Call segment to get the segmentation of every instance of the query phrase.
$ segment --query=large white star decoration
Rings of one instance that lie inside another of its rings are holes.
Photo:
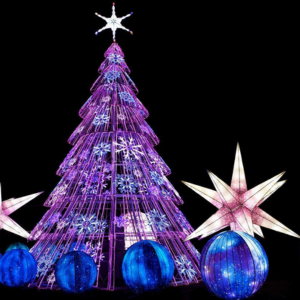
[[[254,232],[263,237],[261,226],[299,238],[300,236],[275,219],[258,207],[279,188],[286,182],[284,181],[276,182],[281,178],[285,172],[283,172],[267,181],[247,191],[247,187],[240,149],[238,143],[237,147],[231,185],[230,187],[215,175],[208,171],[208,173],[217,191],[212,190],[183,181],[183,183],[189,187],[219,209],[214,215],[213,215],[191,234],[185,239],[188,240],[200,236],[200,239],[208,236],[228,226],[233,230],[242,231],[254,236]]]
[[[41,194],[42,192],[26,196],[19,198],[16,199],[12,198],[3,202],[2,203],[1,188],[1,183],[0,186],[0,230],[3,229],[25,238],[29,238],[29,233],[27,232],[19,225],[9,217],[7,216],[9,215]]]
[[[126,18],[132,15],[133,14],[132,12],[124,17],[118,18],[115,13],[115,3],[113,3],[112,10],[112,14],[111,18],[108,18],[104,17],[97,13],[95,13],[96,15],[106,21],[107,23],[104,27],[100,29],[95,33],[96,35],[102,31],[106,29],[111,29],[113,33],[113,39],[115,42],[115,38],[116,30],[120,28],[121,29],[125,30],[133,34],[133,32],[128,29],[121,24],[121,21]]]

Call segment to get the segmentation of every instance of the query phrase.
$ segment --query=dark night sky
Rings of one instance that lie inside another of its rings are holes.
[[[194,7],[191,1],[158,1],[158,5],[150,1],[119,1],[115,2],[117,15],[121,16],[133,11],[133,16],[123,21],[123,25],[135,32],[133,36],[124,31],[117,31],[117,41],[122,48],[133,79],[140,91],[138,97],[149,111],[148,121],[162,142],[155,148],[172,170],[170,180],[181,195],[185,203],[181,208],[195,229],[215,212],[215,208],[180,182],[184,180],[214,189],[205,169],[210,170],[229,184],[231,179],[236,143],[240,143],[249,189],[285,170],[287,183],[262,205],[263,209],[295,232],[300,233],[299,210],[298,172],[299,166],[299,111],[296,105],[299,100],[298,83],[299,60],[298,35],[296,24],[295,8],[284,4],[230,6],[216,3]],[[47,210],[43,204],[60,179],[55,173],[71,147],[66,141],[80,122],[78,111],[90,94],[89,89],[98,76],[97,69],[104,59],[103,54],[112,42],[111,31],[105,31],[96,37],[93,33],[106,23],[94,15],[96,11],[105,16],[111,16],[111,1],[41,1],[37,3],[12,3],[1,11],[3,25],[1,32],[1,118],[0,177],[3,199],[22,196],[43,190],[45,193],[13,214],[12,218],[30,232]],[[267,252],[270,262],[269,278],[289,279],[299,278],[300,256],[300,240],[264,228],[265,239],[258,238]],[[4,251],[9,243],[26,241],[1,229],[0,234],[0,253]],[[200,250],[208,239],[201,241],[193,240],[194,245]]]

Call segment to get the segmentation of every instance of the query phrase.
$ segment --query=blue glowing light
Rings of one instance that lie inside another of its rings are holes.
[[[138,293],[158,291],[169,285],[172,279],[174,272],[174,263],[171,255],[165,247],[156,242],[145,240],[146,241],[141,241],[134,244],[128,249],[124,257],[122,265],[122,271],[123,277],[127,285],[133,292]]]
[[[97,267],[92,257],[85,253],[80,251],[72,251],[74,252],[69,252],[61,257],[58,261],[55,270],[55,275],[56,281],[62,290],[72,293],[82,293],[86,291],[91,288],[95,281],[97,277]]]
[[[201,254],[200,267],[203,280],[209,290],[224,299],[244,299],[255,293],[262,285],[265,282],[268,272],[269,265],[267,256],[261,244],[253,237],[244,232],[234,231],[228,231],[218,234],[208,241]]]
[[[36,276],[37,270],[37,264],[32,254],[25,250],[21,249],[12,249],[4,254],[0,261],[0,281],[3,285],[11,287],[22,287],[27,285],[33,281]]]
[[[29,248],[25,245],[21,243],[17,242],[18,243],[14,243],[9,246],[6,250],[5,253],[11,250],[16,249],[22,249],[28,251],[29,251]]]

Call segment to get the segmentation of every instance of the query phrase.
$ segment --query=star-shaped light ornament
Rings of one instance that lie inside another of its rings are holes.
[[[112,10],[112,16],[109,18],[104,17],[97,13],[95,13],[96,15],[106,21],[107,23],[104,27],[100,29],[95,33],[96,35],[102,31],[106,29],[111,29],[113,33],[113,39],[115,42],[115,36],[117,28],[118,29],[122,29],[127,31],[133,34],[133,32],[128,29],[121,24],[121,21],[126,18],[132,15],[133,14],[132,12],[124,17],[118,18],[115,13],[115,3],[113,3]]]
[[[1,189],[1,183],[0,185],[0,230],[3,229],[25,238],[28,238],[30,234],[27,232],[19,225],[9,217],[7,216],[9,215],[38,196],[43,192],[38,193],[15,199],[13,198],[10,199],[2,202]]]
[[[183,181],[182,182],[219,209],[218,211],[207,220],[190,235],[186,239],[186,241],[196,237],[204,238],[230,225],[231,230],[242,231],[254,236],[255,233],[263,237],[261,226],[299,238],[300,236],[259,208],[259,206],[279,188],[286,182],[284,181],[277,181],[286,173],[284,172],[247,191],[247,186],[240,149],[238,143],[237,147],[231,185],[230,187],[215,175],[208,171],[208,173],[216,189],[216,191]]]

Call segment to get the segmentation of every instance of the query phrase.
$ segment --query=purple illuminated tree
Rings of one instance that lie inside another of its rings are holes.
[[[146,239],[159,242],[169,250],[175,262],[175,272],[172,285],[195,283],[201,279],[198,266],[200,255],[190,242],[183,242],[194,230],[176,205],[184,203],[166,176],[171,173],[169,168],[153,148],[160,141],[145,120],[149,114],[136,96],[138,90],[128,75],[130,71],[124,60],[124,54],[115,41],[105,53],[105,59],[99,69],[100,76],[91,88],[92,95],[80,110],[79,115],[84,119],[67,141],[74,146],[60,166],[57,174],[63,177],[44,204],[50,208],[31,233],[29,239],[38,241],[31,250],[38,263],[38,276],[33,284],[41,288],[57,288],[54,273],[55,263],[63,254],[72,251],[83,251],[92,256],[98,268],[98,274],[95,287],[111,290],[125,286],[121,272],[121,265],[126,249],[138,241]]]

